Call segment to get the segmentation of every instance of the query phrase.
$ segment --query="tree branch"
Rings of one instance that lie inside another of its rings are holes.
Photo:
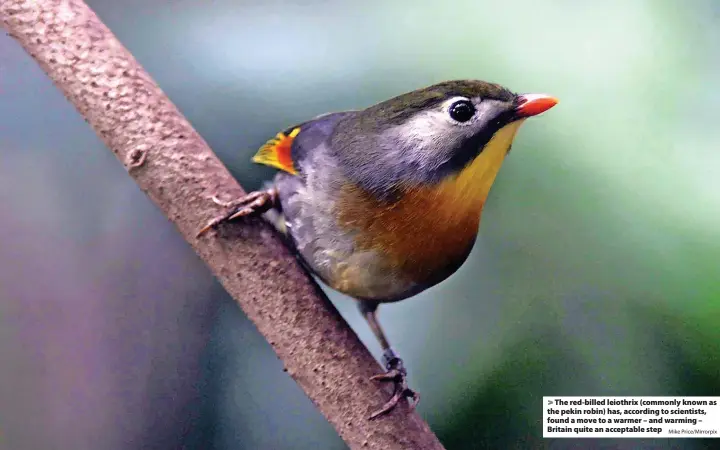
[[[132,56],[82,0],[0,0],[0,19],[7,30],[42,67],[124,165],[140,187],[176,226],[273,347],[288,371],[352,449],[443,449],[426,423],[404,406],[379,420],[369,421],[367,416],[388,398],[390,392],[375,385],[367,379],[379,370],[378,364],[310,277],[297,264],[294,257],[267,225],[258,220],[225,227],[222,235],[194,238],[199,227],[219,212],[210,199],[215,193],[237,197],[244,192],[202,139]]]

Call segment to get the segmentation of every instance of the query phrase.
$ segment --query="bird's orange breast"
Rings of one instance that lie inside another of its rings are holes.
[[[339,224],[345,230],[355,232],[355,244],[361,250],[374,250],[385,259],[384,264],[400,275],[416,282],[425,282],[434,278],[446,276],[445,272],[452,267],[456,268],[465,258],[477,234],[483,203],[465,204],[458,210],[459,205],[448,197],[448,193],[438,188],[419,188],[406,192],[399,200],[389,203],[376,200],[368,194],[346,186],[340,196],[339,211]]]

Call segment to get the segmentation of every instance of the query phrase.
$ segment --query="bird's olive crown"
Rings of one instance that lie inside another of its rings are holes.
[[[360,112],[358,119],[362,122],[369,121],[377,125],[391,126],[400,124],[418,112],[432,108],[453,97],[464,97],[470,99],[479,97],[488,100],[498,100],[504,102],[515,102],[516,95],[501,85],[477,80],[455,80],[440,83],[395,97],[370,107]]]

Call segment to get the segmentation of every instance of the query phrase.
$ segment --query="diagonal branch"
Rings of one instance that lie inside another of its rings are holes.
[[[176,226],[274,348],[287,370],[352,449],[443,449],[427,425],[415,414],[402,407],[380,420],[367,421],[368,414],[388,398],[389,392],[367,381],[380,367],[336,310],[267,225],[257,221],[227,227],[225,234],[197,239],[194,234],[207,219],[218,213],[210,197],[216,193],[240,196],[243,191],[207,145],[143,69],[82,0],[0,0],[0,21],[7,30],[43,68],[125,166],[140,187]]]

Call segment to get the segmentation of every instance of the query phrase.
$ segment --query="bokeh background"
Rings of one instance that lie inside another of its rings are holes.
[[[381,318],[393,343],[410,368],[410,383],[424,395],[419,410],[449,449],[622,448],[720,448],[705,440],[542,440],[540,425],[543,395],[720,395],[720,128],[716,124],[720,109],[720,7],[716,1],[622,0],[397,1],[93,0],[87,1],[157,81],[246,188],[257,188],[273,171],[248,162],[257,147],[284,127],[327,111],[358,108],[444,79],[477,78],[499,82],[521,92],[549,92],[562,100],[556,108],[524,125],[487,203],[477,245],[469,261],[451,279],[409,301],[382,307]],[[287,375],[271,349],[169,223],[131,181],[120,164],[20,46],[3,34],[0,42],[0,449],[342,449],[346,446]],[[380,349],[350,299],[331,292],[333,301],[376,356]]]

